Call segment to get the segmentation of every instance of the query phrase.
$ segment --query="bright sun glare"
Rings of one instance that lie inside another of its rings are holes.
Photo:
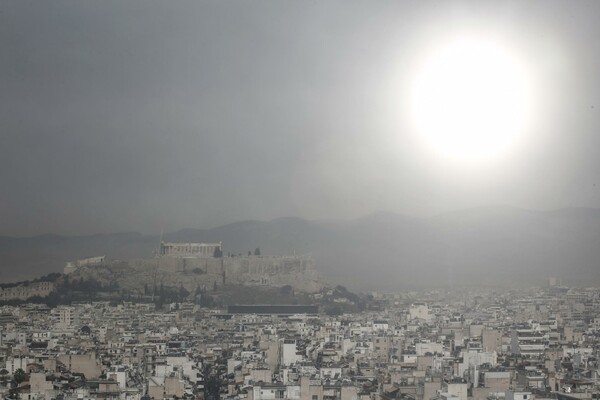
[[[528,81],[524,70],[519,64],[518,60],[504,48],[496,43],[477,40],[462,39],[453,41],[433,52],[418,70],[416,78],[413,82],[410,105],[413,123],[420,137],[439,154],[458,161],[484,161],[493,159],[507,152],[517,141],[522,134],[527,123],[529,104],[529,94]]]

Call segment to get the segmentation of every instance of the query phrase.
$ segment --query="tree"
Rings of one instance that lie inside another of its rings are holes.
[[[178,300],[180,301],[184,301],[190,294],[190,292],[181,285],[180,286],[178,293]]]
[[[4,368],[1,370],[0,371],[0,381],[5,382],[8,380],[9,371]]]
[[[326,310],[326,314],[330,316],[337,316],[342,315],[343,312],[340,306],[336,305],[332,307],[331,307]]]
[[[280,288],[280,293],[285,296],[288,296],[293,294],[293,289],[291,285],[285,285]]]
[[[215,247],[215,249],[213,253],[213,257],[216,258],[222,258],[223,254],[222,249],[221,251],[220,247]]]
[[[23,369],[19,368],[14,373],[14,381],[19,385],[26,380],[27,377],[25,372]]]
[[[258,247],[257,247],[254,252],[255,257],[256,256],[260,256],[261,254],[260,248]]]

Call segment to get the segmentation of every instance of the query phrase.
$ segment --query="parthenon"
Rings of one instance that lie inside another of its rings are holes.
[[[176,257],[183,258],[187,257],[198,258],[210,258],[214,256],[215,250],[221,250],[222,243],[169,243],[161,242],[160,247],[160,257]]]

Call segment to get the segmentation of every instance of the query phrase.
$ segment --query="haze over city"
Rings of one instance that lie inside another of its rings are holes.
[[[94,0],[3,0],[0,6],[0,399],[45,400],[600,400],[600,23],[600,1],[470,1]]]
[[[187,228],[209,228],[240,220],[294,217],[313,219],[352,219],[383,210],[419,218],[481,206],[506,205],[537,211],[576,207],[600,208],[600,113],[599,2],[592,1],[308,2],[156,2],[152,1],[52,2],[5,1],[0,4],[0,180],[4,184],[0,201],[0,235],[30,236],[48,233],[75,235],[132,231],[155,234]],[[464,86],[465,71],[480,87]],[[451,116],[442,114],[449,104],[457,105]],[[435,82],[434,89],[421,82]]]

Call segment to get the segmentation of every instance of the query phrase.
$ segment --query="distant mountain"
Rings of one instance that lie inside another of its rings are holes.
[[[283,255],[313,253],[317,267],[328,280],[356,289],[375,289],[390,290],[410,287],[483,284],[490,285],[544,284],[548,276],[556,276],[573,285],[595,285],[600,283],[600,209],[566,209],[550,211],[532,211],[506,207],[485,207],[447,213],[429,218],[413,218],[391,213],[379,212],[353,220],[323,220],[311,221],[298,218],[281,218],[270,221],[243,221],[212,229],[186,229],[164,235],[164,241],[208,242],[223,241],[224,253],[245,254],[259,246],[263,254]],[[0,237],[0,280],[7,281],[30,278],[51,272],[61,271],[66,261],[96,255],[105,255],[110,259],[151,258],[160,240],[160,235],[143,235],[136,233],[115,234],[74,237],[47,235],[28,238]]]

